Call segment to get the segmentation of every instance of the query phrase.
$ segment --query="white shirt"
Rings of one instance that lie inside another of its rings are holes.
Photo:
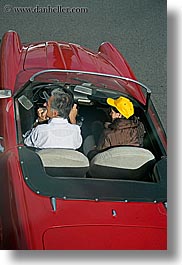
[[[62,119],[64,118],[56,117],[58,118],[53,118],[49,120],[48,124],[45,124],[39,125],[31,130],[30,134],[26,137],[24,141],[25,145],[38,148],[62,148],[73,149],[77,149],[81,146],[82,142],[82,140],[81,131],[79,126],[75,124],[70,124],[67,119]]]

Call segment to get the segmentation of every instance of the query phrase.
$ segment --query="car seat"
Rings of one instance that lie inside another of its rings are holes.
[[[44,167],[47,174],[54,177],[85,177],[87,170],[88,172],[89,166],[89,162],[87,157],[80,152],[74,150],[55,148],[46,148],[48,149],[43,149],[37,152],[37,153],[41,159]]]
[[[121,146],[119,147],[113,147],[107,150],[97,154],[93,157],[90,163],[89,176],[96,178],[103,178],[133,180],[142,180],[146,179],[153,167],[155,162],[155,158],[153,154],[148,150],[140,147],[126,146]]]

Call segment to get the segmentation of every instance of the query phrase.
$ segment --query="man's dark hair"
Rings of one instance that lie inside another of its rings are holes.
[[[57,111],[59,116],[65,119],[67,119],[69,116],[69,114],[74,104],[74,100],[73,95],[71,91],[64,88],[55,88],[51,93],[52,97],[53,95],[53,99],[51,102],[51,109],[55,110]]]

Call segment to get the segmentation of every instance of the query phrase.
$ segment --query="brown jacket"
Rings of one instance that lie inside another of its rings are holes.
[[[135,117],[131,120],[128,120],[124,118],[120,118],[116,119],[111,123],[107,129],[104,129],[103,135],[100,138],[98,145],[97,150],[100,150],[105,149],[112,146],[129,145],[138,146],[142,146],[143,144],[143,140],[145,131],[144,128],[143,124],[139,121],[137,117]]]

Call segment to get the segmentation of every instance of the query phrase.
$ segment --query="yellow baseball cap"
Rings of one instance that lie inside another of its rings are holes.
[[[124,97],[123,98],[122,96],[117,99],[107,98],[107,103],[111,106],[115,107],[124,117],[128,119],[128,118],[134,114],[134,108],[132,102],[128,99]]]

